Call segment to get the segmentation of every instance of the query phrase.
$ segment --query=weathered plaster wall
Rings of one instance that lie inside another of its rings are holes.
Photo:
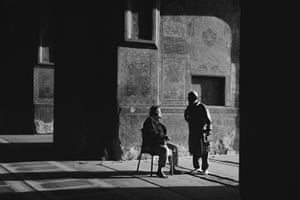
[[[164,122],[168,128],[168,132],[173,140],[181,149],[181,154],[187,154],[188,129],[183,117],[183,112],[186,105],[186,97],[188,92],[192,89],[191,80],[191,75],[204,76],[225,77],[225,106],[208,106],[211,112],[213,123],[213,131],[210,138],[211,142],[211,153],[214,154],[234,153],[239,151],[239,138],[238,109],[235,107],[237,98],[237,72],[236,65],[231,63],[231,49],[232,37],[231,28],[227,22],[220,18],[212,15],[207,15],[197,14],[202,12],[200,7],[193,7],[199,3],[192,1],[185,3],[177,1],[166,1],[162,6],[161,14],[160,45],[159,51],[160,59],[160,102],[165,108],[163,114],[165,115]]]
[[[54,109],[54,70],[53,66],[49,66],[37,65],[34,69],[34,105],[35,115],[34,119],[35,129],[36,133],[40,134],[53,133],[54,129],[54,115],[53,117]]]
[[[192,70],[198,71],[202,74],[219,75],[230,75],[230,66],[231,62],[230,58],[231,38],[231,34],[230,27],[222,20],[218,18],[209,16],[193,16],[193,27],[191,37],[191,66]]]
[[[118,96],[119,104],[128,106],[133,105],[140,105],[144,106],[146,105],[150,105],[156,102],[157,94],[157,53],[155,50],[145,49],[140,49],[120,47],[119,49],[118,66]]]
[[[157,51],[149,49],[142,49],[119,47],[118,68],[118,102],[120,111],[119,116],[119,137],[120,137],[123,154],[123,159],[132,159],[137,157],[137,153],[141,142],[141,135],[140,130],[144,121],[148,114],[150,106],[157,103],[157,96],[158,91],[157,84],[158,77],[157,73],[158,62]]]
[[[188,128],[183,116],[184,110],[187,105],[187,94],[192,88],[191,75],[201,76],[223,77],[225,81],[225,106],[209,106],[213,122],[213,131],[210,137],[211,143],[211,154],[222,154],[237,153],[239,149],[239,137],[238,84],[239,62],[232,63],[232,33],[237,31],[232,31],[234,20],[229,21],[237,14],[229,12],[234,11],[230,6],[224,7],[226,1],[222,1],[218,4],[213,4],[209,1],[167,1],[162,1],[160,18],[159,39],[157,49],[150,49],[119,48],[118,92],[119,104],[121,109],[120,116],[120,136],[124,159],[133,159],[137,157],[141,140],[140,128],[148,114],[149,107],[154,104],[161,104],[163,116],[162,121],[166,126],[173,143],[179,146],[179,155],[188,155]],[[223,11],[217,8],[225,7]]]
[[[239,151],[239,119],[238,110],[235,108],[210,108],[212,120],[213,120],[213,129],[212,134],[210,137],[210,153],[213,154],[231,154],[238,153]]]
[[[239,152],[239,123],[237,109],[233,108],[227,108],[209,107],[213,123],[213,130],[211,136],[209,137],[210,143],[210,154],[233,154]],[[179,148],[179,155],[188,155],[188,128],[187,124],[184,119],[184,108],[178,109],[162,108],[163,115],[162,122],[167,126],[168,134],[172,140]]]
[[[209,107],[213,123],[213,130],[209,139],[210,141],[210,154],[234,154],[239,152],[239,121],[237,108],[227,108]],[[131,109],[134,107],[124,107],[121,112],[120,117],[120,137],[123,154],[123,159],[136,159],[140,150],[141,138],[141,134],[140,130],[148,114],[149,107]],[[182,156],[189,155],[188,148],[188,127],[183,116],[184,108],[176,108],[162,107],[163,116],[162,121],[167,128],[168,134],[172,142],[178,146],[179,150],[179,155]]]

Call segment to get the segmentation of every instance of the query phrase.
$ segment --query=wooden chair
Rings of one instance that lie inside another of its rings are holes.
[[[145,148],[144,150],[142,146],[141,149],[139,156],[138,157],[139,162],[138,160],[137,173],[139,172],[139,168],[142,155],[143,154],[150,154],[151,156],[151,163],[150,176],[152,176],[153,172],[153,164],[154,156],[158,156],[159,155],[149,151],[148,152]]]
[[[159,155],[153,152],[146,146],[144,142],[144,138],[146,138],[147,137],[144,131],[142,130],[144,129],[141,129],[142,135],[142,142],[140,154],[139,154],[138,158],[139,162],[138,160],[137,170],[137,174],[139,172],[139,168],[142,155],[143,154],[150,154],[151,156],[151,163],[150,176],[152,176],[153,172],[153,164],[154,156],[159,156]],[[172,164],[170,165],[171,169],[171,175],[173,175],[173,156],[172,159]]]

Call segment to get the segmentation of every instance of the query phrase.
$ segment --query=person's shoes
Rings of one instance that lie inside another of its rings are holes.
[[[158,177],[163,178],[168,178],[168,176],[163,173],[165,172],[162,171],[158,171],[157,174]]]
[[[209,174],[208,170],[205,170],[200,173],[203,175],[208,175]]]
[[[192,174],[199,173],[203,172],[198,168],[195,168],[189,172]]]

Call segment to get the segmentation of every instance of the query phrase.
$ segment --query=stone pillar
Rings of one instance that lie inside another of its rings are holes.
[[[34,117],[35,131],[38,134],[53,134],[53,127],[54,119],[53,115],[54,107],[54,64],[39,64],[34,67],[34,105],[35,113]]]
[[[54,63],[50,61],[53,61],[51,53],[53,44],[52,43],[52,10],[51,1],[47,0],[42,0],[40,10],[39,33],[39,42],[37,59],[37,63],[34,67],[34,105],[35,113],[34,117],[35,131],[38,134],[53,134],[53,127],[54,119],[53,115],[54,109]]]

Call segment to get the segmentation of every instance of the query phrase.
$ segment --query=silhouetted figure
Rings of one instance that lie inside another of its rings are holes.
[[[184,119],[188,122],[189,130],[189,151],[193,157],[193,164],[194,170],[191,172],[200,172],[204,174],[208,174],[208,169],[209,165],[208,162],[209,142],[206,137],[209,135],[212,128],[212,123],[211,119],[210,114],[205,104],[201,103],[199,99],[198,95],[196,91],[191,91],[188,95],[188,105],[184,113]],[[200,157],[202,160],[201,166],[202,172],[198,169],[200,168],[199,161]]]
[[[161,110],[159,106],[152,106],[150,109],[149,116],[144,122],[142,130],[144,133],[143,143],[148,150],[153,152],[159,155],[159,159],[157,175],[162,178],[167,178],[162,169],[166,164],[167,158],[168,156],[169,162],[171,165],[170,171],[171,173],[171,169],[173,169],[173,173],[176,174],[181,174],[182,172],[183,171],[176,170],[175,167],[178,163],[178,149],[175,145],[168,142],[166,141],[169,141],[169,137],[167,135],[167,130],[165,126],[160,122],[160,120],[162,116]],[[171,160],[173,157],[173,165],[171,164]]]

